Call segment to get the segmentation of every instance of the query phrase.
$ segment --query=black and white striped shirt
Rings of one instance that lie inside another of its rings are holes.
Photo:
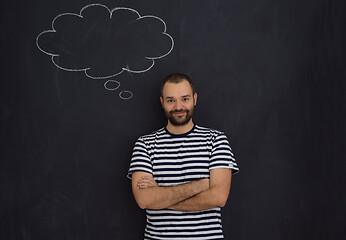
[[[217,168],[231,168],[234,175],[239,170],[227,138],[223,132],[195,125],[192,130],[184,134],[176,135],[169,133],[165,127],[150,134],[138,138],[133,151],[128,177],[131,178],[131,174],[136,171],[141,171],[151,173],[159,186],[172,186],[198,180],[209,177],[210,170]],[[221,220],[221,209],[219,207],[211,209],[197,212],[185,212],[166,209],[158,210],[146,210],[147,216],[147,225],[145,231],[145,239],[186,239],[223,239]]]

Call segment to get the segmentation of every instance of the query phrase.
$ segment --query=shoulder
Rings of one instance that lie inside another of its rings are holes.
[[[165,135],[166,133],[164,127],[161,128],[148,134],[143,135],[138,138],[137,141],[145,142],[149,142],[161,137]]]
[[[213,138],[215,138],[219,136],[225,136],[224,132],[214,129],[206,127],[201,127],[203,126],[196,125],[195,128],[195,133],[196,133],[212,137]]]

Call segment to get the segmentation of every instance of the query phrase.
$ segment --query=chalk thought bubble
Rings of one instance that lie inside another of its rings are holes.
[[[125,71],[133,73],[142,73],[151,69],[154,65],[156,60],[165,57],[173,50],[174,44],[173,38],[166,31],[166,24],[161,18],[150,15],[142,16],[134,9],[122,7],[111,9],[101,4],[91,4],[82,8],[79,14],[71,13],[64,13],[55,17],[52,22],[52,29],[41,32],[36,39],[37,47],[44,53],[50,56],[53,63],[56,67],[66,71],[84,71],[85,75],[92,79],[107,79],[118,75]]]

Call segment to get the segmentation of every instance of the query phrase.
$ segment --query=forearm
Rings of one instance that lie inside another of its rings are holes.
[[[226,203],[229,195],[231,184],[231,169],[215,169],[210,171],[210,185],[209,189],[201,193],[190,198],[180,202],[169,208],[171,209],[181,211],[201,211],[217,207],[223,207]]]
[[[142,189],[136,189],[135,197],[138,204],[142,209],[161,209],[168,208],[178,203],[194,196],[208,189],[209,185],[209,179],[203,179],[201,180],[192,182],[184,184],[174,186],[166,187],[159,187],[159,186]]]
[[[185,212],[194,211],[201,211],[217,207],[222,207],[226,204],[228,196],[228,192],[224,193],[219,193],[221,192],[214,188],[211,188],[192,197],[182,201],[168,208],[170,209],[180,211],[187,211]]]

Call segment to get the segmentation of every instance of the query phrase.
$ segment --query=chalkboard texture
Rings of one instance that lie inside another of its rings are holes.
[[[194,120],[197,124],[224,131],[229,139],[241,171],[233,177],[230,197],[222,212],[225,240],[291,239],[340,240],[345,236],[346,210],[345,206],[346,128],[345,100],[346,84],[346,2],[339,0],[264,0],[260,1],[224,0],[193,0],[97,1],[55,1],[29,0],[19,2],[11,1],[1,4],[1,70],[0,197],[0,240],[87,240],[142,239],[146,215],[136,204],[132,195],[130,181],[126,177],[134,142],[139,136],[161,128],[166,122],[159,101],[159,88],[163,77],[174,72],[181,72],[189,75],[194,81],[199,95]]]

